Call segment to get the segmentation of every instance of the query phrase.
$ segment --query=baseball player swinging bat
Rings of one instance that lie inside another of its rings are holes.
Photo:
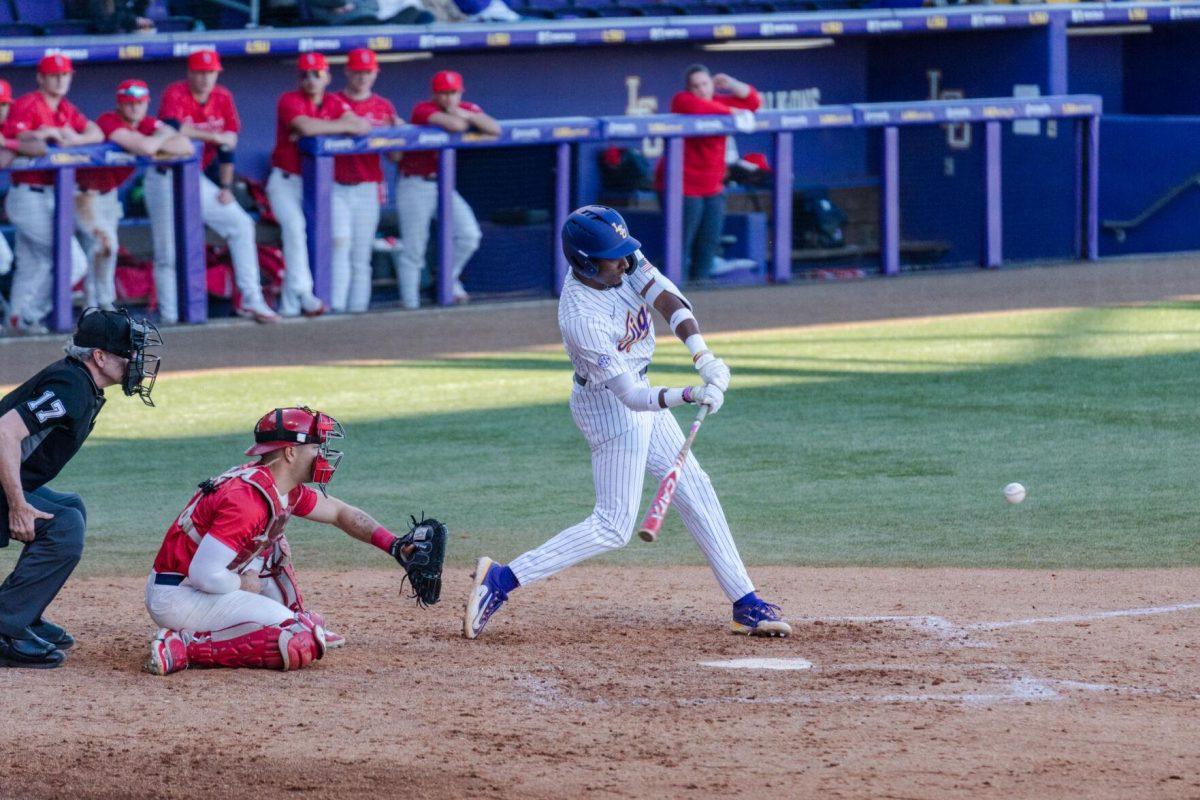
[[[701,405],[684,443],[671,468],[662,480],[637,531],[639,537],[646,542],[654,542],[658,537],[661,527],[674,496],[678,481],[691,447],[704,420],[711,407],[707,405]]]

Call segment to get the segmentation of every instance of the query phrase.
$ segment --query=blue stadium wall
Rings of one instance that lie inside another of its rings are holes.
[[[706,52],[699,43],[666,42],[553,49],[436,53],[427,59],[386,65],[376,88],[404,112],[427,95],[428,78],[438,69],[459,69],[467,80],[467,96],[500,118],[627,114],[635,106],[666,111],[687,65],[702,62],[755,84],[771,107],[875,101],[1087,92],[1104,97],[1106,118],[1102,124],[1101,217],[1130,218],[1172,186],[1200,171],[1200,52],[1200,32],[1195,24],[1174,23],[1143,31],[1064,36],[1065,24],[986,31],[945,31],[914,35],[836,37],[827,47],[763,52]],[[914,127],[901,132],[901,209],[903,238],[946,242],[948,263],[977,260],[982,242],[982,131]],[[1073,124],[1049,121],[1004,129],[1005,258],[1022,259],[1068,257],[1073,249],[1075,146]],[[482,217],[502,206],[551,206],[552,156],[547,148],[465,153],[460,157],[460,187]],[[265,178],[274,133],[276,96],[294,86],[294,59],[260,56],[225,59],[223,82],[235,91],[244,126],[237,167],[244,175]],[[877,186],[878,135],[857,130],[797,134],[795,156],[797,186]],[[1122,243],[1102,232],[1104,254],[1200,249],[1200,235],[1192,222],[1200,210],[1200,191],[1187,193]],[[115,83],[132,75],[146,78],[155,92],[184,75],[182,60],[162,62],[80,64],[71,98],[91,117],[110,107]],[[599,190],[593,148],[584,147],[576,165],[577,201],[591,200]],[[32,69],[0,70],[18,93],[33,88]],[[741,137],[741,151],[770,151],[766,137]]]

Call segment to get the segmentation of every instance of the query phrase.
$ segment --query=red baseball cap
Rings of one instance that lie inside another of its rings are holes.
[[[0,79],[0,103],[12,103],[13,99],[10,85],[7,81]]]
[[[74,72],[71,60],[67,56],[60,54],[50,54],[43,57],[38,64],[37,73],[45,75],[68,74]]]
[[[214,71],[222,71],[222,67],[218,53],[214,50],[210,49],[203,49],[191,53],[188,58],[187,67],[189,71],[205,72]]]
[[[375,52],[367,48],[360,48],[352,50],[348,54],[346,68],[351,71],[373,72],[379,69]]]
[[[464,87],[463,79],[460,73],[447,70],[436,73],[433,77],[431,84],[433,93],[446,92],[462,91]]]
[[[150,95],[150,91],[147,84],[143,81],[138,79],[128,79],[123,81],[118,85],[116,93],[117,102],[135,102],[148,101]]]
[[[318,71],[323,71],[328,69],[328,64],[324,55],[319,52],[305,52],[300,55],[297,64],[299,72]]]

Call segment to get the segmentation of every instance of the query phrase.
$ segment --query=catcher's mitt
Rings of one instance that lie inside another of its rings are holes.
[[[396,539],[389,551],[405,571],[407,579],[420,606],[433,605],[439,601],[442,582],[442,572],[448,533],[445,525],[435,519],[425,518],[419,521],[412,516],[413,525],[407,534]],[[405,553],[411,544],[414,548],[406,558]]]

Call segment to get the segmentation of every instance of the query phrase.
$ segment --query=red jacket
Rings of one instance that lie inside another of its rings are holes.
[[[721,136],[686,138],[684,142],[683,177],[683,192],[686,197],[708,197],[722,192],[726,169],[726,136]],[[750,86],[750,93],[745,99],[730,95],[716,95],[710,100],[705,100],[687,91],[678,92],[672,99],[669,110],[673,113],[701,115],[729,114],[732,107],[754,111],[760,107],[761,101],[756,90]],[[665,163],[661,158],[656,167],[655,186],[658,191],[663,191],[665,186],[664,173]]]

